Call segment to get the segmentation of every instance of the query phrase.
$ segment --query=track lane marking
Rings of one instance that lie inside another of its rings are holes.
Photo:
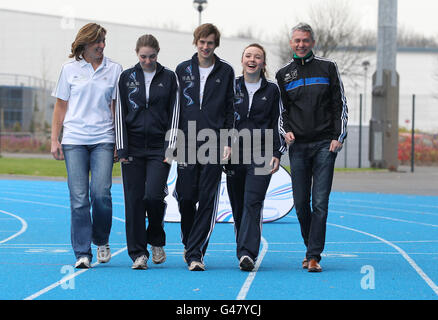
[[[399,252],[402,256],[411,266],[435,293],[438,296],[438,287],[433,281],[416,263],[405,251],[396,245],[389,241],[376,235],[367,232],[352,228],[336,224],[330,223],[326,223],[328,225],[355,232],[363,234],[376,239],[392,247]]]

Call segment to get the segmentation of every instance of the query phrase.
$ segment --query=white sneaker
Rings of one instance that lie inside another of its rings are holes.
[[[147,265],[147,261],[148,259],[146,255],[143,255],[137,258],[136,259],[131,268],[133,269],[142,270],[146,270],[148,268]]]
[[[243,256],[240,258],[239,265],[240,269],[244,271],[251,271],[254,269],[255,265],[253,260],[248,256]]]
[[[100,246],[97,247],[97,261],[101,263],[107,263],[111,258],[111,253],[109,244],[107,242],[107,244]]]
[[[91,267],[90,265],[90,261],[88,257],[85,256],[78,258],[75,264],[75,268],[82,269],[87,269]]]
[[[151,246],[152,252],[152,259],[153,263],[158,264],[165,262],[166,258],[166,254],[163,247],[159,247]]]
[[[203,263],[196,261],[192,261],[189,267],[189,270],[192,271],[205,271],[205,265]]]

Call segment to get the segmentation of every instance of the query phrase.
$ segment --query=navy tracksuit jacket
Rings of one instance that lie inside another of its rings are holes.
[[[259,174],[255,172],[256,164],[253,160],[249,163],[242,163],[243,158],[241,153],[239,164],[227,164],[227,189],[232,209],[235,226],[238,259],[245,255],[254,260],[258,257],[263,219],[263,204],[272,174]],[[276,84],[267,80],[262,76],[261,86],[254,94],[251,107],[249,103],[249,96],[245,85],[244,76],[236,78],[236,96],[235,103],[236,121],[235,125],[237,130],[248,129],[252,132],[255,128],[263,131],[272,130],[273,134],[273,155],[279,159],[286,150],[286,146],[282,134],[282,104],[280,90]],[[252,150],[239,151],[244,152],[251,152]],[[262,143],[262,152],[264,147]]]
[[[188,123],[193,120],[196,124],[196,134],[202,129],[213,129],[217,136],[217,159],[205,164],[184,162],[178,164],[178,177],[175,190],[175,195],[178,201],[181,218],[182,241],[187,251],[185,257],[188,264],[194,261],[202,262],[215,221],[218,203],[219,191],[222,170],[219,161],[223,150],[220,150],[219,137],[219,129],[232,129],[234,121],[234,71],[228,63],[215,55],[215,61],[214,66],[206,81],[202,103],[200,103],[200,81],[198,57],[196,53],[191,59],[183,62],[177,66],[176,71],[180,86],[180,128],[185,134],[186,161],[188,157],[188,152],[196,152],[202,146],[202,142],[197,142],[194,149],[188,149]],[[178,150],[182,149],[178,145]]]
[[[119,79],[115,126],[116,132],[116,145],[119,158],[124,158],[130,161],[121,163],[125,202],[126,230],[128,253],[133,261],[141,255],[149,256],[147,249],[148,243],[154,246],[165,246],[165,234],[163,226],[166,204],[164,199],[167,194],[167,179],[170,167],[168,163],[163,163],[166,147],[174,147],[179,114],[178,91],[178,85],[177,78],[174,72],[157,63],[156,72],[150,85],[149,94],[149,100],[146,99],[146,93],[144,72],[139,64],[123,72]],[[166,132],[172,129],[175,134],[167,144],[165,140]],[[148,218],[148,225],[147,230],[145,220],[146,214]]]

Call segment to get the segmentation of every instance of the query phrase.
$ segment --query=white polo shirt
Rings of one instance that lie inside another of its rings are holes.
[[[108,58],[104,57],[100,66],[94,71],[92,65],[83,59],[79,61],[74,60],[64,64],[56,88],[51,95],[68,102],[67,110],[63,124],[63,133],[62,144],[87,145],[101,143],[114,143],[115,139],[113,118],[110,106],[112,100],[116,99],[117,87],[119,76],[122,71],[121,65],[114,62]]]

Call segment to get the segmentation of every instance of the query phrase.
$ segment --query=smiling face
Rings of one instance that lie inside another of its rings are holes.
[[[211,34],[206,37],[202,37],[197,40],[196,45],[197,50],[199,59],[205,61],[210,61],[212,60],[214,55],[214,51],[216,47],[215,34]]]
[[[143,70],[147,72],[152,72],[156,69],[158,52],[157,51],[157,50],[151,47],[147,46],[142,46],[144,47],[139,48],[137,55],[139,59],[139,62]]]
[[[256,47],[249,47],[247,48],[246,48],[242,56],[242,61],[243,73],[247,75],[256,75],[260,76],[261,71],[262,71],[265,66],[265,58],[264,53],[260,48]]]
[[[295,54],[299,57],[302,58],[306,56],[312,50],[315,45],[315,41],[311,36],[310,32],[298,30],[295,30],[292,35],[292,37],[290,41],[290,46]]]
[[[93,61],[98,61],[102,59],[103,59],[103,55],[104,49],[106,45],[105,41],[105,37],[101,38],[100,38],[94,42],[89,44],[85,45],[85,47],[83,55],[86,60],[90,62]]]

